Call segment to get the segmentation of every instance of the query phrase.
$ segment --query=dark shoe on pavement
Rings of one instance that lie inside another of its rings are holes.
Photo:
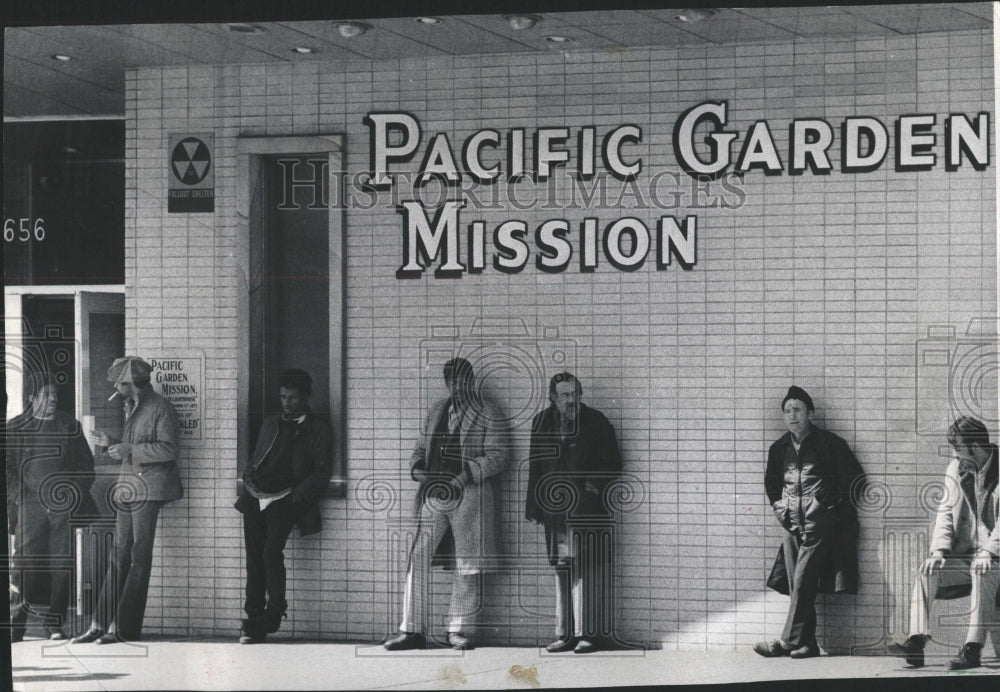
[[[596,641],[583,638],[581,638],[578,642],[573,650],[575,654],[588,654],[597,651],[599,647]]]
[[[265,612],[262,618],[265,632],[270,634],[275,633],[279,630],[282,623],[282,619],[287,617],[287,613],[284,611],[279,612],[271,610]]]
[[[549,644],[545,648],[547,652],[554,653],[559,653],[574,650],[577,645],[578,641],[574,636],[569,638],[561,638]]]
[[[907,664],[916,667],[922,667],[924,664],[924,649],[928,638],[924,635],[911,635],[906,641],[901,644],[895,643],[890,644],[887,648],[889,654],[893,656],[905,658]]]
[[[93,643],[101,645],[120,643],[128,640],[117,632],[107,632],[96,639]]]
[[[239,644],[250,644],[263,643],[266,639],[266,633],[258,620],[253,618],[242,620]]]
[[[70,643],[77,644],[94,642],[106,634],[104,631],[96,628],[92,628],[83,634],[72,639]]]
[[[422,649],[426,648],[426,639],[422,633],[401,632],[399,635],[386,641],[383,645],[386,650],[391,651]]]
[[[59,641],[67,639],[67,636],[64,632],[60,627],[47,627],[46,630],[51,641]]]
[[[789,654],[792,659],[800,659],[820,656],[820,651],[818,645],[806,645],[793,649]]]
[[[982,645],[975,643],[966,643],[960,650],[957,657],[949,661],[949,670],[962,670],[969,669],[981,666],[981,653]]]
[[[10,635],[10,639],[11,643],[18,643],[23,641],[25,633],[25,630],[16,630],[12,629]]]
[[[773,640],[771,641],[761,641],[753,645],[753,651],[764,657],[772,658],[790,656],[791,650],[784,647],[779,640]]]
[[[464,633],[459,632],[457,633],[448,633],[446,639],[448,644],[452,649],[459,650],[467,650],[473,648],[469,638],[464,635]]]

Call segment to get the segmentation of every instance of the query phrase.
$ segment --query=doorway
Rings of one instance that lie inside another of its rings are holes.
[[[341,199],[340,191],[342,153],[340,136],[306,137],[242,138],[237,144],[240,192],[238,216],[243,224],[246,289],[244,301],[245,348],[241,350],[241,372],[247,373],[239,384],[241,405],[237,478],[241,477],[264,418],[279,412],[278,383],[281,373],[292,368],[307,370],[314,384],[309,408],[330,423],[334,436],[333,462],[334,472],[328,495],[341,496],[344,491],[346,439],[344,388],[344,261],[343,208],[332,201]]]

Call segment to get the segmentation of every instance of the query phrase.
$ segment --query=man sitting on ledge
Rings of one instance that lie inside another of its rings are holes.
[[[950,670],[962,670],[981,666],[981,652],[989,627],[995,648],[1000,655],[1000,611],[995,609],[1000,583],[1000,527],[997,520],[1000,509],[1000,492],[998,488],[998,447],[990,442],[989,434],[983,422],[963,415],[949,427],[947,439],[954,452],[945,474],[946,493],[939,506],[930,546],[931,554],[920,567],[911,597],[910,635],[904,643],[889,645],[889,654],[905,658],[910,665],[918,667],[924,665],[924,648],[930,637],[930,621],[934,600],[959,598],[971,594],[970,620],[965,643],[949,664]]]

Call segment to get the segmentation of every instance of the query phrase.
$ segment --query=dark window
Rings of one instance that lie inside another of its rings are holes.
[[[278,379],[283,370],[298,367],[309,372],[314,383],[310,404],[313,412],[327,419],[330,414],[330,257],[328,209],[314,206],[312,190],[302,187],[295,189],[294,202],[283,199],[283,169],[278,160],[302,159],[303,170],[309,170],[305,156],[261,157],[262,226],[250,243],[250,424],[251,446],[254,442],[264,416],[281,412],[278,394]]]
[[[120,121],[67,121],[36,123],[13,123],[4,125],[4,262],[5,282],[9,285],[57,285],[124,284],[125,175],[124,156],[124,123]]]

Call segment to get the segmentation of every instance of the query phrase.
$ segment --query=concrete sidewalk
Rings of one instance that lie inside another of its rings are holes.
[[[982,669],[949,674],[945,664],[954,651],[931,658],[923,669],[909,669],[902,660],[886,657],[827,656],[799,661],[760,658],[747,647],[736,650],[688,651],[666,650],[599,652],[591,655],[549,654],[539,648],[481,648],[460,653],[445,648],[390,654],[377,645],[280,640],[244,647],[232,641],[157,639],[132,644],[96,645],[72,645],[30,638],[11,647],[14,691],[76,692],[87,690],[181,689],[227,690],[232,689],[477,689],[638,685],[709,684],[779,680],[837,678],[862,678],[1000,676],[1000,660],[985,656]]]

